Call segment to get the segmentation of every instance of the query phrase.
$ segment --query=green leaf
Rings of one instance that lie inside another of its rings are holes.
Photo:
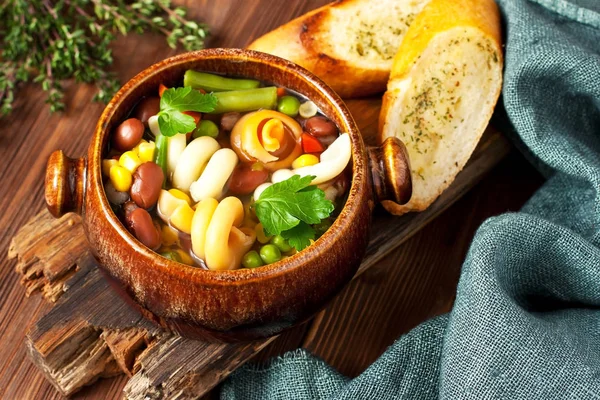
[[[173,136],[179,133],[185,133],[190,132],[195,129],[196,126],[194,118],[188,115],[182,113],[178,111],[173,111],[164,114],[160,113],[158,115],[158,121],[160,130],[163,135],[169,137]]]
[[[184,134],[190,132],[196,128],[194,118],[183,113],[183,111],[208,112],[213,111],[217,102],[217,98],[212,94],[203,94],[189,87],[180,87],[178,88],[171,88],[164,91],[160,101],[160,111],[158,115],[158,123],[162,134],[169,137],[179,133]]]
[[[189,87],[179,87],[165,90],[161,98],[160,105],[161,111],[168,111],[172,110],[183,111],[209,112],[213,111],[217,103],[217,98],[212,93],[208,94],[204,94]]]
[[[325,192],[310,184],[315,177],[311,176],[302,177],[295,175],[288,179],[270,186],[262,192],[259,199],[255,199],[254,208],[257,216],[267,233],[271,235],[277,235],[284,231],[290,230],[303,222],[307,224],[317,224],[323,219],[328,217],[334,209],[334,204],[325,198]]]
[[[295,248],[298,252],[302,250],[310,245],[310,239],[314,240],[316,232],[311,226],[303,222],[301,222],[293,228],[281,232],[281,236],[285,238],[291,246]]]

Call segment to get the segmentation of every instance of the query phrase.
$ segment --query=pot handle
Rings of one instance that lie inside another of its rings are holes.
[[[65,156],[62,150],[56,150],[50,155],[47,165],[45,181],[45,197],[47,208],[54,217],[58,218],[69,212],[74,212],[81,215],[85,191],[84,179],[85,179],[86,162],[85,158],[73,159]]]
[[[396,137],[388,137],[379,147],[369,146],[367,150],[371,173],[373,190],[378,201],[390,200],[400,205],[405,204],[409,201],[412,195],[412,183],[409,156],[406,148],[403,142]]]

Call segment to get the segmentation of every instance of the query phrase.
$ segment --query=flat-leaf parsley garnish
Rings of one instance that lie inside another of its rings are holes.
[[[272,185],[264,190],[253,206],[257,216],[267,234],[272,235],[281,235],[289,241],[290,245],[294,247],[299,251],[306,247],[310,244],[310,239],[314,239],[315,231],[310,225],[319,223],[330,215],[335,208],[333,203],[325,198],[324,191],[315,186],[309,185],[316,176],[308,176],[302,177],[295,175],[288,179]]]
[[[205,112],[210,112],[215,109],[217,102],[217,98],[212,93],[208,94],[203,94],[189,87],[179,87],[165,90],[160,101],[160,111],[158,114],[158,122],[161,133],[169,138],[179,133],[184,134],[193,131],[196,127],[195,119],[192,116],[184,114],[185,111]]]

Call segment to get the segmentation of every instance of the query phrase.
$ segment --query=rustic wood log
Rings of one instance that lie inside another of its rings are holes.
[[[83,237],[84,233],[78,216],[74,214],[65,215],[62,219],[53,219],[46,213],[39,213],[20,229],[11,242],[8,253],[8,259],[18,257],[19,261],[15,270],[22,275],[21,284],[25,285],[27,296],[39,290],[45,298],[52,302],[56,301],[64,291],[64,283],[75,274],[77,267],[75,260],[87,251],[87,244]]]

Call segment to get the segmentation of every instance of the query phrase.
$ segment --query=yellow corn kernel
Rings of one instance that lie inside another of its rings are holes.
[[[262,223],[258,223],[255,227],[255,231],[257,240],[262,244],[265,244],[269,242],[272,237],[273,236],[267,236],[264,231]]]
[[[174,250],[180,257],[182,263],[189,265],[194,265],[194,261],[192,257],[186,252],[181,249],[176,249],[178,250]]]
[[[178,189],[173,188],[168,190],[168,192],[176,198],[179,199],[186,201],[190,206],[192,203],[191,199],[187,194],[182,191]]]
[[[169,246],[174,245],[178,243],[179,236],[176,230],[171,227],[167,225],[162,225],[161,232],[161,243],[165,246]]]
[[[132,149],[130,150],[132,151],[139,155],[139,148],[142,143],[148,143],[145,139],[141,139],[136,146]]]
[[[173,227],[185,233],[190,234],[191,232],[192,219],[194,214],[194,210],[186,203],[182,203],[179,207],[177,207],[170,217],[169,221]]]
[[[102,162],[102,171],[103,175],[109,177],[110,175],[110,170],[112,166],[117,165],[118,165],[118,161],[114,159],[103,159]]]
[[[119,159],[119,165],[128,170],[132,175],[142,162],[141,161],[136,153],[132,151],[125,151]]]
[[[117,191],[124,192],[128,192],[132,184],[132,175],[130,171],[123,167],[119,165],[113,165],[110,170],[110,179],[114,187]]]
[[[150,141],[152,142],[141,142],[137,147],[137,153],[139,158],[142,163],[149,162],[153,161],[155,150],[156,147],[154,142]]]
[[[303,154],[297,158],[293,161],[292,166],[293,169],[297,169],[303,167],[315,165],[319,163],[319,158],[316,156],[312,154]]]

